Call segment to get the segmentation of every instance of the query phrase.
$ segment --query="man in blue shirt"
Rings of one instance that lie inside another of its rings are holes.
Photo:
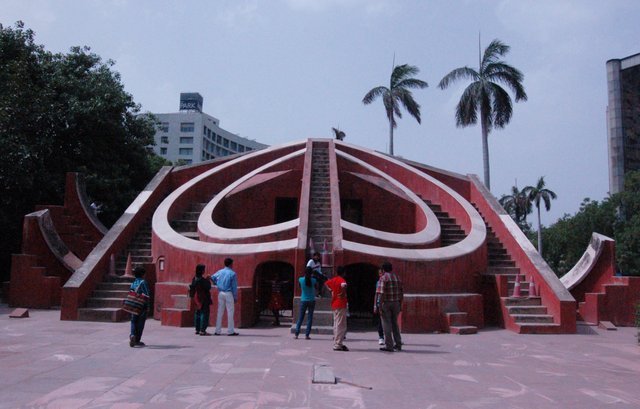
[[[218,289],[218,305],[216,325],[214,335],[220,335],[223,314],[226,306],[228,325],[228,336],[235,336],[239,335],[234,328],[234,304],[237,300],[237,274],[232,270],[233,260],[227,257],[224,261],[225,267],[214,274],[210,279]]]

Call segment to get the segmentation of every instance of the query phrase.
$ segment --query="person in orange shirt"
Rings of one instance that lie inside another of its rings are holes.
[[[333,312],[333,325],[334,341],[333,350],[338,351],[348,351],[348,348],[343,343],[347,329],[347,284],[344,278],[344,267],[340,265],[337,269],[337,275],[325,282],[326,287],[331,291],[332,297],[331,307]]]

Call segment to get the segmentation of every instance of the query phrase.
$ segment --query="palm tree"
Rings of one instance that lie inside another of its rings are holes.
[[[488,135],[493,128],[503,128],[510,121],[512,114],[512,103],[510,95],[498,84],[504,84],[515,93],[515,101],[527,101],[527,96],[522,84],[523,74],[518,70],[498,58],[509,52],[510,47],[495,39],[487,47],[479,63],[479,71],[466,67],[457,68],[448,73],[439,83],[440,89],[445,89],[456,80],[466,78],[472,81],[463,92],[456,108],[456,126],[463,127],[476,124],[479,112],[482,132],[482,139],[484,178],[485,184],[490,191],[490,180]]]
[[[543,201],[545,206],[546,211],[550,211],[551,200],[557,198],[557,195],[552,191],[546,188],[545,185],[544,177],[540,177],[535,186],[528,186],[523,189],[527,196],[530,203],[533,202],[537,208],[538,224],[537,237],[538,243],[537,248],[539,253],[542,254],[542,242],[541,227],[540,206],[540,202]]]
[[[389,123],[389,154],[394,155],[393,142],[393,131],[397,126],[395,117],[402,118],[400,107],[401,103],[409,113],[412,116],[416,119],[418,123],[421,123],[420,106],[414,99],[410,89],[415,88],[424,88],[428,87],[427,82],[411,77],[419,73],[419,68],[406,64],[394,66],[390,79],[390,84],[388,88],[384,86],[379,86],[372,89],[365,95],[362,101],[365,105],[369,104],[381,95]]]
[[[515,186],[512,186],[510,195],[503,195],[499,200],[500,203],[518,225],[523,232],[529,232],[530,226],[526,219],[527,219],[527,215],[531,213],[532,209],[531,203],[528,198],[526,190],[519,190],[516,184]]]

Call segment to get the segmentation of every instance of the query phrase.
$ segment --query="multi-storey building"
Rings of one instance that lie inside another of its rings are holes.
[[[219,157],[265,148],[267,145],[234,134],[221,128],[219,120],[207,114],[202,112],[203,98],[199,93],[180,93],[180,112],[174,113],[154,114],[159,122],[158,128],[154,137],[155,141],[154,152],[160,156],[174,163],[186,164],[197,163]]]
[[[609,164],[609,190],[611,194],[617,193],[624,190],[624,178],[626,174],[632,171],[640,170],[640,53],[620,59],[614,59],[607,61],[608,98],[607,117]]]

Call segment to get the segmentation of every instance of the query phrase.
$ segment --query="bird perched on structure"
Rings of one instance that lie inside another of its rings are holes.
[[[342,131],[337,128],[332,128],[333,131],[337,140],[341,140],[342,141],[345,137],[346,136],[345,132]]]

